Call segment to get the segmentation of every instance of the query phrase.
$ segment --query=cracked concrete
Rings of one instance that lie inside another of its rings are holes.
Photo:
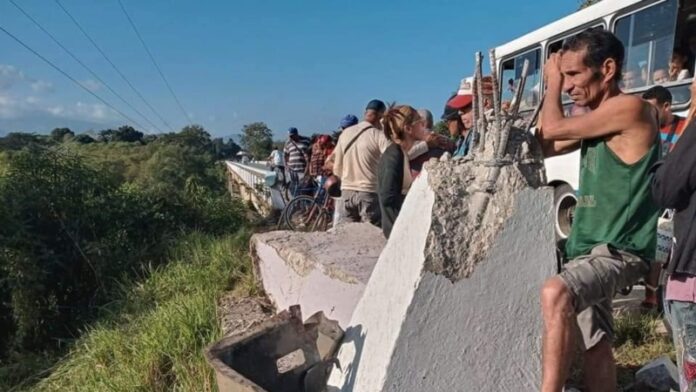
[[[429,184],[435,195],[431,220],[431,228],[425,249],[427,270],[444,276],[453,281],[468,277],[473,273],[475,267],[484,257],[506,219],[511,215],[514,198],[519,191],[528,187],[537,188],[542,185],[544,180],[543,167],[539,147],[532,135],[521,129],[512,128],[505,158],[511,162],[500,167],[490,166],[494,161],[492,153],[475,155],[473,159],[464,159],[447,162],[432,161],[427,164],[429,174]],[[490,171],[499,169],[498,178],[490,195],[485,192]],[[484,211],[478,213],[477,208],[483,202],[480,198],[488,198]],[[494,139],[490,138],[486,151],[491,152],[495,150]],[[510,157],[519,157],[513,163]]]
[[[346,326],[370,276],[378,257],[386,242],[380,229],[368,224],[349,223],[338,226],[329,232],[313,232],[309,233],[282,231],[269,232],[254,235],[251,240],[251,253],[254,260],[257,276],[260,280],[266,293],[278,309],[285,309],[292,305],[299,304],[308,315],[322,310],[329,318],[336,319],[342,327]]]

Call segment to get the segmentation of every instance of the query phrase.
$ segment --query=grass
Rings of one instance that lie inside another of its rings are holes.
[[[84,332],[69,354],[50,370],[50,374],[34,384],[19,386],[17,390],[38,391],[215,391],[213,374],[202,356],[203,348],[222,336],[216,315],[216,300],[227,290],[233,289],[241,295],[252,295],[255,291],[247,249],[249,233],[242,233],[216,238],[197,234],[187,235],[172,253],[172,260],[160,268],[154,269],[140,282],[134,281],[123,285],[118,299],[104,308],[105,316],[101,322]]]
[[[673,346],[670,337],[656,332],[657,325],[663,321],[657,315],[650,314],[630,314],[619,317],[615,321],[615,337],[614,350],[617,366],[619,385],[624,387],[630,385],[633,381],[635,372],[648,363],[663,355],[668,355],[675,361]]]

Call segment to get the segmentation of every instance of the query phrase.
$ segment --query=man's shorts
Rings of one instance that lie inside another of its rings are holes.
[[[381,212],[377,193],[348,190],[342,190],[342,195],[344,212],[344,216],[347,220],[355,222],[367,222],[380,227],[381,221]]]
[[[594,247],[590,254],[578,257],[567,263],[559,276],[569,288],[573,296],[573,301],[578,323],[586,350],[592,348],[605,337],[613,340],[613,329],[612,300],[616,292],[623,288],[631,286],[647,273],[649,269],[648,263],[638,256],[612,248],[606,244]]]

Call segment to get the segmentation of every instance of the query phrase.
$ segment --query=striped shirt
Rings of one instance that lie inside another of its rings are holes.
[[[297,141],[288,140],[285,145],[284,152],[288,158],[286,161],[286,168],[295,172],[304,172],[306,168],[307,164],[306,154],[307,154],[310,144],[310,139],[303,137],[299,137]]]

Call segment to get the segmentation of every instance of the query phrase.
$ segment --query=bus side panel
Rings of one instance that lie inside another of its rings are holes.
[[[545,159],[545,166],[548,183],[561,182],[569,184],[573,189],[577,190],[579,186],[580,149],[575,151],[575,152]]]

